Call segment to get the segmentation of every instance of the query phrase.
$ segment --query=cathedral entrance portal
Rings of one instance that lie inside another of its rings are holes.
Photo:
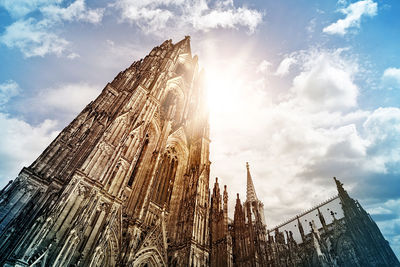
[[[166,266],[165,262],[164,262],[162,257],[158,250],[155,248],[147,248],[144,250],[140,251],[134,260],[132,266],[135,267],[151,267]]]

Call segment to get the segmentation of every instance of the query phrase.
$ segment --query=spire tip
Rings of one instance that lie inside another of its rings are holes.
[[[246,200],[249,201],[254,202],[252,201],[257,201],[258,199],[256,195],[255,189],[250,172],[249,165],[248,161],[247,163],[246,161],[247,175],[247,187],[246,196]]]

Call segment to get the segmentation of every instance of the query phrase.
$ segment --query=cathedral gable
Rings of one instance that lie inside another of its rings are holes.
[[[166,232],[164,212],[162,212],[160,217],[155,225],[151,229],[143,240],[132,261],[132,266],[141,266],[147,263],[151,266],[166,266],[167,260],[167,250],[168,246],[167,241],[167,234]]]

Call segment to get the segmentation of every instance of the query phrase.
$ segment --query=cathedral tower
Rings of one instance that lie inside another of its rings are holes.
[[[238,195],[237,197],[234,216],[233,230],[234,234],[233,233],[234,261],[236,266],[266,266],[267,260],[267,251],[266,228],[264,214],[264,205],[257,197],[250,171],[249,165],[246,161],[247,177],[246,200],[242,205]]]
[[[30,166],[23,169],[15,180],[0,192],[0,265],[13,266],[31,266],[37,264],[48,266],[163,266],[169,265],[190,266],[208,265],[209,181],[209,126],[201,73],[198,69],[197,56],[192,56],[189,36],[174,45],[169,39],[151,51],[149,55],[118,74],[112,82],[107,85],[96,99],[85,107],[77,117],[71,122]]]

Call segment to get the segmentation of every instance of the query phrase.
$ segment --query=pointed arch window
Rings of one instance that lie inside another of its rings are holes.
[[[161,207],[165,205],[168,207],[171,198],[173,186],[175,179],[178,163],[176,156],[171,156],[168,152],[164,156],[159,169],[155,183],[153,198],[153,201]]]
[[[130,187],[132,186],[136,176],[139,168],[143,160],[144,156],[146,153],[147,148],[149,143],[149,139],[147,137],[140,151],[139,156],[139,157],[136,162],[129,180],[128,182],[128,186]]]

